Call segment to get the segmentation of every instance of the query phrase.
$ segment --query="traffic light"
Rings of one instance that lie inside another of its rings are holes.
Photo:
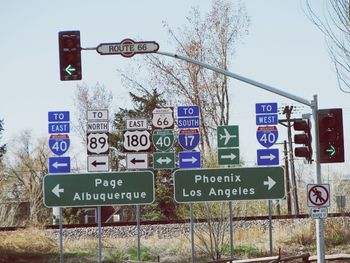
[[[305,146],[299,147],[295,147],[294,153],[296,157],[303,157],[309,162],[307,163],[312,163],[312,148],[311,144],[312,140],[311,131],[311,125],[309,121],[310,120],[295,120],[293,126],[295,131],[303,131],[303,133],[295,134],[294,137],[294,143],[297,144],[302,144]]]
[[[81,61],[81,54],[80,35],[80,31],[63,31],[59,33],[59,45],[60,67],[60,77],[61,81],[74,80],[82,80]]]
[[[343,126],[342,109],[337,108],[335,109],[326,109],[318,110],[319,137],[320,155],[320,163],[325,163],[344,162],[344,149]]]

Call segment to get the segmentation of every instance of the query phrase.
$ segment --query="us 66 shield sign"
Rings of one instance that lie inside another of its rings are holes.
[[[173,109],[172,107],[169,107],[165,108],[155,108],[152,112],[153,115],[152,120],[152,125],[154,129],[170,129],[174,128],[174,114]]]
[[[150,149],[151,143],[150,137],[150,133],[148,130],[138,131],[134,130],[136,131],[125,131],[124,134],[124,149],[126,152],[130,152],[134,151],[136,152],[147,151]]]

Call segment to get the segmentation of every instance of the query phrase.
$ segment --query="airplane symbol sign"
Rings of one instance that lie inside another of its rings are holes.
[[[217,134],[218,148],[227,147],[239,147],[239,142],[238,125],[231,125],[229,126],[218,126],[217,130]]]

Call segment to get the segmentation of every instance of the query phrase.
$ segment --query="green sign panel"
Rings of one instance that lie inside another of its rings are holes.
[[[141,171],[137,172],[122,172],[100,173],[76,174],[68,174],[48,175],[44,177],[43,189],[44,195],[44,205],[47,207],[70,207],[120,205],[143,204],[149,204],[154,202],[154,177],[152,171]]]
[[[284,180],[284,171],[282,167],[255,167],[253,168],[240,168],[218,169],[199,169],[177,170],[174,174],[174,197],[177,203],[181,203],[215,201],[250,200],[273,199],[281,199],[285,197]]]
[[[154,152],[153,155],[153,168],[156,169],[160,170],[161,169],[174,169],[175,167],[175,152]]]
[[[239,164],[239,148],[219,148],[218,151],[218,161],[219,165],[224,165]]]
[[[217,129],[217,136],[218,148],[237,147],[239,147],[239,140],[238,125],[231,125],[229,126],[218,126]]]
[[[156,148],[157,149],[161,151],[168,151],[174,144],[174,140],[175,136],[174,135],[173,130],[154,130],[152,136],[153,144]]]

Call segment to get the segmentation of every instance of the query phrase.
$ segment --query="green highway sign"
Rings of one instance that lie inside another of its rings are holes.
[[[154,132],[153,130],[152,138],[153,144],[156,148],[157,149],[161,151],[168,151],[174,144],[175,137],[173,131],[174,130],[155,130]]]
[[[219,148],[218,151],[218,164],[220,165],[224,165],[239,164],[239,148]]]
[[[44,205],[47,207],[71,207],[94,206],[120,205],[143,204],[148,204],[153,203],[155,198],[154,189],[154,177],[152,171],[140,171],[138,172],[121,172],[99,173],[77,174],[62,174],[48,175],[44,177],[43,187],[44,199]]]
[[[175,167],[175,152],[154,152],[153,155],[153,168],[158,170],[163,169],[174,169]]]
[[[218,126],[217,129],[217,138],[218,148],[237,147],[239,147],[239,140],[238,125],[231,125],[229,126]]]
[[[201,202],[212,201],[252,200],[271,199],[281,199],[285,197],[284,178],[284,171],[282,167],[255,167],[251,168],[204,169],[186,169],[174,171],[174,199],[179,203]]]

